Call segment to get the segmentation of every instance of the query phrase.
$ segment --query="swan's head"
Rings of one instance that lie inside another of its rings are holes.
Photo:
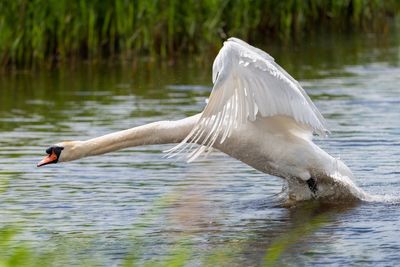
[[[45,150],[48,155],[40,161],[37,165],[37,167],[40,167],[49,164],[58,163],[62,152],[64,149],[64,147],[60,146],[52,146]]]
[[[80,149],[79,149],[81,141],[73,141],[69,142],[64,142],[51,146],[50,147],[46,149],[47,156],[42,159],[37,165],[37,167],[39,167],[50,164],[74,160],[83,157],[82,152],[84,152]]]

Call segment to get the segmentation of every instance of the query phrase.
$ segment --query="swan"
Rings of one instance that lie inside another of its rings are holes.
[[[311,199],[352,199],[356,200],[365,198],[365,193],[354,184],[352,171],[340,160],[333,157],[312,142],[313,134],[325,137],[329,134],[323,117],[299,83],[275,62],[274,58],[265,52],[237,38],[229,38],[223,45],[213,63],[212,72],[213,88],[204,110],[199,114],[175,121],[160,121],[137,127],[112,133],[84,141],[71,141],[55,144],[46,150],[47,156],[37,164],[38,167],[50,164],[65,162],[107,153],[125,148],[144,145],[178,143],[166,153],[169,158],[179,154],[185,156],[189,163],[202,155],[206,156],[214,148],[262,172],[282,178],[287,181],[288,199],[296,201]]]

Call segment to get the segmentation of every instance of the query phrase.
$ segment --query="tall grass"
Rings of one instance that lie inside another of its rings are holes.
[[[190,0],[186,1],[170,0],[118,0],[112,1],[90,0],[0,0],[0,66],[24,66],[51,65],[76,59],[87,59],[92,60],[117,56],[126,59],[132,59],[139,54],[154,57],[172,58],[177,53],[183,52],[198,53],[217,48],[221,40],[228,36],[237,36],[248,39],[278,38],[282,40],[289,40],[294,36],[323,27],[328,27],[332,30],[340,31],[350,29],[369,29],[373,27],[381,31],[388,26],[388,18],[395,17],[400,5],[397,0],[328,0],[324,1],[302,0]]]

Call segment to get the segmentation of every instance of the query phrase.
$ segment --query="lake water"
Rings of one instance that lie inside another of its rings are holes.
[[[217,151],[213,152],[207,159],[188,164],[182,160],[163,158],[163,151],[173,145],[137,147],[69,163],[36,168],[36,164],[44,155],[45,150],[49,145],[66,140],[81,140],[160,120],[181,118],[200,112],[211,89],[211,64],[214,54],[209,59],[185,58],[173,65],[153,63],[91,66],[80,66],[51,71],[0,73],[0,227],[13,226],[21,229],[14,239],[14,245],[23,243],[37,251],[53,251],[59,259],[59,266],[89,261],[88,265],[117,266],[134,254],[134,263],[154,265],[173,259],[184,260],[187,266],[257,266],[274,262],[278,265],[393,266],[400,260],[400,60],[399,39],[394,33],[385,37],[372,35],[311,38],[301,45],[268,45],[264,47],[286,70],[299,80],[327,120],[332,135],[326,139],[316,139],[316,143],[335,157],[340,157],[353,171],[358,185],[368,193],[379,196],[375,202],[324,204],[314,202],[302,203],[290,208],[284,207],[277,196],[282,189],[283,180],[259,172]]]

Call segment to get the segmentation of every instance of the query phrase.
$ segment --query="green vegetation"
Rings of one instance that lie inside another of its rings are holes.
[[[179,201],[179,192],[172,192],[161,196],[152,203],[151,207],[144,212],[132,226],[129,235],[129,242],[125,244],[126,250],[121,250],[122,256],[120,260],[113,259],[113,264],[118,263],[118,266],[161,266],[178,267],[190,265],[194,257],[204,266],[230,266],[234,264],[232,255],[239,254],[251,243],[251,238],[242,242],[222,243],[211,251],[198,250],[197,241],[192,240],[191,234],[182,234],[171,244],[164,247],[162,255],[149,258],[144,250],[146,246],[145,233],[149,227],[160,219],[165,209]],[[0,267],[27,266],[39,266],[43,267],[52,266],[110,266],[110,259],[95,250],[99,241],[95,234],[80,232],[64,234],[60,233],[46,238],[41,242],[29,241],[23,236],[27,234],[22,224],[16,222],[13,226],[0,225]],[[268,245],[264,258],[260,258],[259,266],[279,266],[279,261],[284,257],[284,253],[289,252],[291,247],[300,244],[305,239],[329,224],[331,208],[322,204],[305,202],[301,204],[298,216],[302,220],[298,221],[294,216],[294,223],[287,232],[282,233],[276,237],[272,243]],[[318,210],[318,215],[312,214]]]
[[[125,0],[108,1],[92,0],[79,0],[75,1],[63,0],[0,0],[0,67],[29,67],[43,65],[51,66],[64,62],[79,59],[93,60],[118,56],[123,59],[132,60],[138,55],[160,56],[171,60],[175,54],[180,52],[201,53],[218,49],[222,40],[228,36],[237,36],[250,40],[259,39],[264,40],[273,38],[287,41],[306,32],[315,31],[319,29],[339,31],[353,29],[385,31],[390,23],[390,19],[395,17],[400,5],[397,0],[329,0],[325,1],[297,0],[251,0],[206,0],[200,1],[154,0],[150,1],[144,0],[129,1]]]
[[[93,252],[88,254],[82,252],[90,250],[90,245],[82,242],[77,239],[65,238],[60,240],[54,245],[52,249],[35,248],[26,241],[18,241],[18,236],[21,231],[8,227],[4,227],[0,229],[0,267],[27,266],[38,266],[42,267],[53,266],[107,266],[108,264],[102,255],[97,255]],[[327,224],[325,215],[320,215],[307,222],[303,223],[287,233],[280,236],[268,247],[264,260],[260,265],[267,266],[280,266],[279,261],[283,255],[290,247],[300,243],[303,239],[317,231]],[[141,256],[137,251],[140,251],[140,240],[136,240],[132,239],[136,244],[134,249],[135,253],[127,254],[120,262],[119,266],[163,266],[176,267],[185,266],[190,262],[194,247],[189,242],[179,241],[170,251],[166,251],[169,257],[158,257],[144,261]],[[237,252],[238,248],[229,248],[217,250],[211,255],[201,255],[201,260],[205,266],[229,266],[232,261],[230,254]]]
[[[278,261],[282,258],[282,254],[291,246],[298,243],[303,238],[311,234],[321,228],[327,224],[327,218],[326,214],[322,214],[316,216],[309,221],[300,225],[284,234],[283,234],[270,245],[267,250],[266,254],[264,258],[264,266],[279,266]]]

